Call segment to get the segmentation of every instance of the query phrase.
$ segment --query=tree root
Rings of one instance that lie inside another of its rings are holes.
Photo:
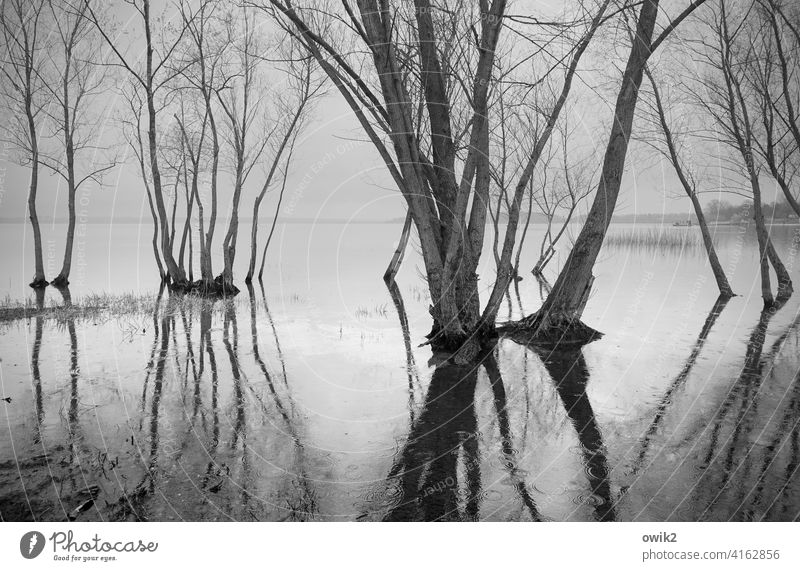
[[[240,291],[234,284],[225,284],[221,276],[213,280],[207,280],[187,281],[189,280],[167,282],[171,292],[176,293],[195,294],[203,297],[214,298],[218,298],[237,295]]]
[[[68,278],[60,274],[51,282],[51,285],[57,288],[64,288],[68,286],[69,282]]]
[[[604,334],[583,323],[578,317],[545,315],[534,313],[518,321],[506,323],[497,328],[498,333],[522,344],[551,349],[559,348],[568,349],[579,347],[601,338]]]

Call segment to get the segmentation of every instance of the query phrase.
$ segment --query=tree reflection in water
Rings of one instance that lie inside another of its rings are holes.
[[[548,371],[566,411],[577,433],[583,457],[584,468],[592,495],[590,501],[595,507],[596,518],[600,521],[612,521],[616,518],[610,483],[606,447],[590,401],[586,393],[589,373],[581,347],[550,350],[536,349]]]
[[[446,358],[435,367],[420,414],[413,423],[406,443],[398,454],[387,478],[387,487],[397,491],[386,495],[393,499],[383,519],[389,521],[427,521],[478,520],[483,496],[478,425],[475,402],[477,381],[481,370],[485,370],[492,392],[493,408],[500,434],[499,449],[490,451],[497,454],[513,489],[532,520],[543,520],[531,491],[532,487],[525,480],[526,472],[520,468],[519,452],[515,449],[504,382],[494,348],[482,352],[474,363],[463,365]],[[614,500],[611,493],[606,448],[586,391],[589,374],[581,347],[568,349],[543,351],[534,348],[535,354],[539,355],[554,384],[563,406],[577,433],[582,452],[582,459],[591,494],[587,502],[594,506],[596,518],[601,521],[615,520]]]
[[[780,304],[763,309],[748,339],[744,361],[740,374],[732,383],[722,403],[701,433],[704,444],[699,477],[680,504],[691,502],[699,507],[696,519],[749,521],[765,519],[777,520],[797,517],[787,510],[793,502],[783,500],[797,492],[794,472],[798,464],[798,403],[800,396],[798,372],[790,376],[775,374],[778,359],[790,336],[797,336],[800,314],[775,338],[768,352],[764,353],[770,322],[782,308]]]
[[[29,408],[19,415],[14,438],[24,446],[17,463],[0,463],[2,517],[9,519],[204,520],[223,519],[250,520],[371,519],[424,521],[500,519],[542,521],[565,515],[606,521],[638,519],[787,520],[796,519],[797,473],[800,462],[800,384],[796,363],[799,317],[778,306],[760,313],[737,356],[734,343],[718,347],[727,301],[716,301],[676,370],[656,395],[642,393],[646,414],[597,416],[587,391],[591,373],[584,347],[545,349],[506,338],[476,356],[471,364],[458,364],[438,353],[427,370],[420,360],[427,349],[417,349],[399,286],[391,282],[387,288],[397,313],[396,342],[406,353],[390,365],[400,371],[399,422],[387,433],[360,435],[369,446],[395,452],[393,457],[345,448],[354,440],[353,416],[322,420],[304,399],[318,389],[300,376],[289,379],[298,345],[282,346],[278,327],[292,322],[272,319],[264,290],[249,289],[249,298],[213,301],[163,294],[136,318],[143,343],[139,353],[126,354],[117,341],[110,346],[120,360],[119,382],[105,383],[106,361],[94,362],[94,342],[116,328],[65,312],[52,317],[36,314],[29,322],[32,343],[22,359],[29,379]],[[716,372],[700,386],[715,351],[737,367],[729,381]],[[559,513],[562,498],[586,506],[586,510]],[[608,386],[597,371],[598,394],[608,394]],[[64,307],[72,303],[69,290],[61,291]],[[521,297],[515,288],[511,302],[521,308]],[[612,479],[611,457],[620,463]],[[335,429],[320,438],[319,426]],[[398,432],[403,445],[393,448]]]

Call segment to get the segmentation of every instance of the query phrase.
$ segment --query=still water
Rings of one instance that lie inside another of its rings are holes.
[[[69,292],[75,301],[92,292],[137,292],[150,300],[146,311],[75,319],[30,318],[0,324],[0,398],[0,449],[0,514],[4,520],[448,520],[601,521],[796,520],[800,515],[800,316],[800,292],[776,312],[761,312],[755,238],[733,226],[717,228],[719,253],[737,297],[720,304],[702,250],[605,247],[584,320],[606,335],[579,350],[551,352],[502,339],[473,366],[454,366],[422,344],[430,326],[418,252],[412,246],[393,289],[379,280],[399,234],[399,225],[294,225],[279,226],[264,285],[227,302],[203,303],[154,291],[147,229],[137,226],[89,227],[84,266]],[[20,226],[0,225],[12,271],[0,284],[0,294],[16,299],[28,295]],[[499,319],[515,318],[536,310],[547,288],[527,273],[506,298]],[[775,227],[772,235],[800,291],[795,227]],[[490,288],[494,261],[487,251],[480,270],[482,290]],[[542,228],[536,228],[522,259],[534,264]],[[61,303],[58,291],[48,291],[48,303]],[[559,258],[548,268],[553,281]]]

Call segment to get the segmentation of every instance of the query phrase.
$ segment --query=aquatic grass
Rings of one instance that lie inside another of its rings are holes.
[[[292,304],[296,304],[301,305],[305,304],[307,300],[302,296],[298,293],[292,293],[284,298],[287,303]]]
[[[8,322],[16,320],[36,317],[59,320],[82,319],[104,320],[128,316],[153,315],[157,313],[160,317],[177,314],[183,311],[189,312],[203,310],[222,315],[226,310],[241,307],[250,307],[251,301],[247,295],[241,295],[231,298],[211,298],[190,294],[144,294],[129,292],[120,294],[87,294],[71,300],[62,300],[50,299],[40,305],[35,299],[15,300],[7,296],[0,301],[0,322]],[[257,307],[261,308],[265,305],[257,295],[255,302]]]
[[[699,227],[688,228],[684,227],[661,227],[651,228],[634,228],[627,230],[611,232],[606,237],[604,245],[611,248],[622,249],[626,248],[650,251],[666,254],[674,254],[685,253],[693,255],[705,255],[705,248]]]
[[[408,289],[411,293],[413,299],[418,302],[422,302],[427,303],[430,299],[430,295],[429,291],[426,287],[418,286],[414,286]],[[424,278],[425,283],[427,284],[427,280],[428,279]]]
[[[363,306],[360,306],[355,310],[354,315],[357,319],[380,318],[388,318],[388,308],[387,304],[380,304],[382,305],[377,305],[371,309]]]

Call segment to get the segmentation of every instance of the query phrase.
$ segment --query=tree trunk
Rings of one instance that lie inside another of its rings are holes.
[[[151,241],[154,257],[156,261],[161,281],[163,283],[167,281],[168,277],[163,266],[158,246],[158,237],[159,223],[157,213],[154,204],[150,187],[147,181],[146,172],[144,162],[143,155],[140,155],[140,167],[145,187],[149,209],[153,223],[153,232]],[[140,154],[143,150],[140,143]]]
[[[699,201],[695,189],[684,172],[672,134],[672,131],[667,121],[666,114],[657,84],[649,69],[645,67],[645,72],[652,86],[657,112],[670,160],[683,187],[685,192],[690,199],[701,230],[702,238],[713,273],[722,297],[729,298],[734,296],[724,271],[720,263]]]
[[[513,253],[523,194],[551,136],[563,108],[569,95],[578,64],[603,20],[603,16],[609,4],[606,0],[599,8],[592,21],[589,29],[573,53],[561,91],[548,117],[546,125],[535,145],[516,187],[509,213],[509,219],[502,251],[500,266],[488,301],[481,317],[482,328],[493,330],[502,297],[508,288],[512,274],[511,257]],[[644,54],[639,56],[645,60],[649,52],[650,39],[657,14],[658,1],[654,0],[652,8],[652,20],[648,30],[637,30],[637,38],[642,38],[641,34],[647,33],[647,37],[642,41]],[[631,73],[627,69],[623,81],[623,91],[627,84],[625,81]],[[631,58],[637,51],[638,43],[634,43]],[[647,0],[643,13],[651,7]],[[638,88],[638,83],[633,91],[636,95]],[[627,148],[627,138],[625,138],[625,148]],[[641,83],[641,71],[638,78]],[[632,102],[635,108],[635,96]],[[633,114],[631,109],[630,123]]]
[[[65,55],[66,68],[64,73],[62,86],[63,94],[63,122],[68,193],[68,224],[62,268],[59,274],[51,283],[55,286],[61,288],[66,287],[69,283],[76,221],[75,204],[76,192],[77,192],[75,176],[73,134],[73,128],[70,117],[69,74],[72,52],[68,49]]]
[[[229,294],[234,295],[240,292],[233,282],[233,266],[235,258],[239,219],[238,214],[243,184],[242,179],[242,167],[243,155],[239,156],[237,170],[232,202],[232,208],[227,232],[223,242],[223,256],[224,266],[221,278],[222,293],[225,295]]]
[[[195,163],[192,178],[192,193],[198,208],[198,235],[200,254],[201,288],[201,293],[208,293],[215,290],[214,278],[210,261],[210,255],[204,227],[204,207],[200,198],[199,194],[197,169],[199,165]]]
[[[741,82],[736,73],[739,64],[732,60],[733,49],[732,45],[734,37],[729,30],[725,4],[721,3],[721,25],[719,29],[721,44],[721,60],[720,64],[727,92],[727,106],[728,118],[735,141],[744,163],[753,193],[754,211],[754,218],[759,249],[759,261],[762,296],[765,308],[775,306],[775,300],[771,291],[769,264],[773,263],[779,278],[779,301],[786,298],[791,289],[791,280],[772,245],[764,220],[760,183],[753,150],[753,142],[754,136],[746,99],[741,88]]]
[[[570,223],[573,215],[577,207],[577,202],[573,202],[571,208],[568,212],[566,217],[559,230],[555,236],[550,235],[548,247],[537,262],[537,264],[534,268],[533,273],[536,275],[541,275],[544,269],[556,253],[555,246],[564,234]],[[550,234],[550,229],[548,229],[548,234]]]
[[[691,200],[701,231],[703,242],[712,271],[720,293],[720,297],[725,298],[729,298],[735,296],[728,281],[715,249],[710,231],[699,201],[694,193],[690,193],[686,190]]]
[[[307,103],[307,90],[279,146],[262,189],[254,201],[251,234],[250,260],[245,283],[250,283],[254,274],[257,254],[257,235],[260,206],[276,172],[283,154],[288,145],[290,149],[286,166],[287,174],[294,144],[293,135]],[[274,229],[286,181],[286,174],[284,179],[270,234],[270,238]],[[262,278],[266,247],[265,247],[258,279]]]
[[[537,314],[526,319],[528,326],[532,326],[546,338],[551,334],[571,328],[580,336],[596,334],[591,329],[579,323],[582,311],[593,276],[592,272],[612,217],[620,189],[639,91],[643,77],[644,68],[651,52],[650,48],[658,11],[659,0],[645,0],[639,13],[636,32],[615,107],[614,120],[605,154],[601,176],[596,196],[584,225],[550,294]]]
[[[177,192],[180,179],[176,178],[176,182],[173,191],[173,199],[171,215],[169,226],[170,227],[169,248],[171,252],[174,252],[175,240],[177,225],[176,226],[177,207],[179,198]],[[178,263],[179,267],[183,267],[183,264]]]
[[[70,274],[76,223],[76,213],[75,208],[76,190],[74,187],[74,177],[70,175],[70,180],[68,184],[71,188],[68,191],[68,224],[65,244],[65,248],[61,271],[56,278],[52,281],[52,285],[59,287],[66,287],[69,283],[69,278]]]
[[[191,233],[191,229],[190,229],[188,237],[189,260],[188,263],[188,278],[191,283],[195,282],[194,281],[193,266],[193,238]]]
[[[187,287],[185,274],[175,261],[170,245],[170,238],[169,225],[163,195],[162,181],[158,161],[158,150],[156,132],[157,113],[155,103],[153,80],[153,46],[150,27],[150,1],[144,0],[142,13],[145,21],[147,75],[146,80],[146,101],[148,116],[148,124],[147,131],[153,191],[158,217],[160,221],[161,243],[162,255],[167,268],[168,275],[172,279],[174,288],[180,289]]]
[[[266,253],[273,237],[286,187],[289,167],[294,149],[290,149],[290,150],[287,160],[280,191],[269,233],[263,249],[262,254],[258,277],[260,282],[263,282],[263,274],[265,266]]]
[[[203,294],[215,294],[217,290],[212,271],[210,253],[206,240],[204,217],[204,206],[200,197],[198,184],[203,144],[205,137],[205,122],[208,116],[204,119],[200,141],[196,149],[193,148],[182,121],[175,115],[176,120],[180,128],[185,148],[189,149],[189,158],[192,170],[191,184],[184,164],[184,182],[187,194],[187,218],[181,243],[179,259],[182,267],[184,258],[184,245],[187,234],[189,241],[189,278],[192,290],[198,290]],[[195,284],[193,278],[193,240],[191,230],[191,218],[192,206],[195,202],[197,204],[198,214],[198,234],[200,254],[200,267],[201,275],[200,284]]]
[[[248,271],[245,278],[245,283],[250,284],[255,273],[255,267],[257,254],[258,228],[260,207],[265,191],[263,191],[255,198],[253,206],[253,216],[251,225],[250,242],[250,258],[248,267]]]
[[[186,242],[191,233],[191,219],[194,202],[194,195],[189,192],[188,188],[186,188],[185,196],[187,207],[186,217],[182,233],[179,249],[179,254],[178,265],[184,269],[184,266]],[[191,274],[191,241],[190,244],[190,261],[189,265]],[[185,186],[188,185],[188,181],[184,181]],[[176,197],[177,195],[177,186],[176,188]]]
[[[38,146],[36,138],[36,133],[34,121],[30,105],[28,105],[28,116],[29,130],[31,137],[31,166],[30,183],[28,197],[28,211],[33,233],[34,243],[35,271],[33,279],[29,286],[35,288],[41,288],[46,287],[48,283],[45,278],[43,259],[41,234],[36,207],[36,201],[38,186],[38,173],[39,163]]]
[[[409,239],[411,231],[412,221],[411,215],[409,211],[407,211],[399,243],[383,276],[384,281],[388,283],[394,281],[396,275],[402,262]]]
[[[523,278],[519,275],[520,261],[522,251],[529,228],[532,215],[533,201],[533,189],[531,188],[529,192],[528,209],[526,219],[518,245],[513,268],[515,280],[519,281]]]
[[[770,306],[774,304],[774,299],[771,291],[768,248],[769,235],[764,223],[763,213],[761,200],[760,184],[751,164],[748,168],[751,170],[750,180],[754,198],[754,214],[753,218],[755,222],[759,253],[759,262],[761,281],[761,288],[762,298],[765,306]]]
[[[209,220],[209,226],[205,238],[205,248],[201,253],[202,260],[201,267],[206,267],[211,280],[213,281],[213,268],[211,254],[217,216],[217,185],[220,148],[218,134],[215,120],[210,101],[210,95],[206,95],[206,112],[208,113],[209,125],[212,136],[212,157],[211,180],[211,212]]]
[[[793,291],[793,286],[790,274],[785,267],[776,251],[772,242],[771,238],[767,235],[767,255],[776,273],[778,281],[777,301],[781,303],[790,297]]]

